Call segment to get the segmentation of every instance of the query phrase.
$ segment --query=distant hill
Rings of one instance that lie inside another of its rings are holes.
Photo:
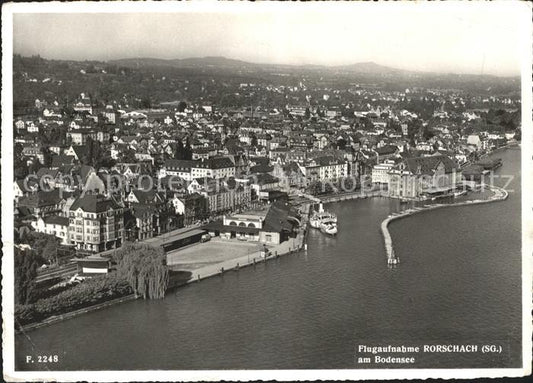
[[[347,65],[335,66],[334,68],[338,70],[342,70],[354,72],[358,73],[377,74],[394,74],[407,73],[407,71],[399,69],[386,66],[380,65],[374,62],[363,62],[359,63]]]
[[[502,77],[486,74],[462,74],[435,72],[428,72],[400,69],[382,65],[372,62],[364,62],[345,65],[330,66],[311,64],[300,65],[282,64],[256,63],[216,56],[208,56],[179,59],[137,58],[130,58],[111,60],[107,63],[139,69],[146,68],[164,68],[212,70],[214,69],[229,72],[243,71],[260,73],[261,72],[282,70],[294,73],[299,72],[331,73],[367,76],[400,78],[409,77],[437,77],[462,81],[474,81],[512,78],[519,79],[520,76]]]
[[[138,67],[145,67],[162,66],[178,68],[191,68],[210,67],[233,68],[241,68],[245,67],[250,68],[259,68],[261,65],[238,60],[230,59],[224,57],[212,56],[199,58],[171,59],[143,58],[132,58],[126,59],[110,60],[109,63],[123,66]]]
[[[266,64],[254,63],[217,56],[209,56],[207,57],[201,57],[179,59],[136,58],[112,60],[108,62],[112,64],[141,68],[139,67],[145,67],[164,66],[178,68],[189,68],[216,67],[230,69],[264,69],[266,70],[276,68],[311,70],[331,70],[365,74],[399,74],[406,71],[377,64],[373,62],[365,62],[346,65],[335,66],[313,65]]]

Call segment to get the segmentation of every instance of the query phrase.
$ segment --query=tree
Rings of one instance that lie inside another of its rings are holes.
[[[83,164],[92,166],[97,168],[96,163],[103,158],[103,151],[100,142],[92,139],[88,136],[86,144],[86,150],[85,154],[82,158],[81,161]]]
[[[14,272],[15,270],[15,304],[25,304],[30,303],[35,293],[35,279],[37,275],[37,269],[39,265],[39,259],[30,251],[24,252],[15,247]]]
[[[185,160],[192,160],[192,149],[190,143],[189,137],[187,137],[185,147],[184,145],[183,152],[184,153],[183,155]]]
[[[109,155],[106,155],[101,157],[96,160],[95,167],[96,169],[105,168],[110,168],[116,165],[116,160],[114,159]]]
[[[43,153],[43,165],[46,167],[50,167],[52,164],[52,153],[48,147],[43,147],[42,151]]]
[[[151,101],[149,97],[143,97],[140,104],[141,108],[146,109],[150,109],[152,104],[151,105]]]
[[[15,179],[23,179],[28,175],[28,171],[27,160],[19,154],[22,153],[22,147],[21,145],[17,143],[14,147],[14,155],[13,159],[14,163],[14,173]]]
[[[336,145],[337,149],[342,150],[344,150],[346,147],[347,142],[346,141],[344,138],[341,138],[337,140]]]
[[[253,147],[257,147],[258,143],[258,142],[257,138],[255,134],[252,134],[251,137],[251,146]]]
[[[184,101],[180,101],[178,104],[177,109],[179,113],[183,113],[187,107],[187,103]]]
[[[39,169],[43,167],[43,164],[37,159],[36,159],[32,161],[33,162],[29,165],[28,170],[29,174],[36,174]]]
[[[59,245],[59,239],[53,235],[37,232],[31,232],[26,238],[27,243],[31,246],[36,256],[38,256],[41,260],[45,260],[51,263],[57,262],[57,249]]]
[[[516,129],[515,135],[514,137],[517,141],[521,141],[521,129]]]
[[[314,181],[309,185],[308,190],[310,194],[315,196],[323,194],[328,194],[333,192],[334,190],[332,186],[329,182]]]
[[[426,141],[435,136],[435,133],[426,126],[423,129],[423,136]]]
[[[155,247],[140,243],[126,243],[115,255],[115,259],[117,263],[117,271],[131,286],[135,294],[144,298],[159,299],[164,297],[169,281],[169,276],[168,269],[166,265],[166,256],[162,248]]]
[[[135,157],[135,151],[129,147],[123,151],[122,160],[122,162],[127,163],[133,163],[137,161]]]
[[[340,184],[342,190],[346,192],[347,191],[348,192],[352,191],[356,188],[357,184],[356,179],[357,178],[348,176],[341,179]]]
[[[181,139],[178,139],[176,143],[176,148],[174,158],[180,160],[184,160],[185,158],[185,149],[183,143]]]

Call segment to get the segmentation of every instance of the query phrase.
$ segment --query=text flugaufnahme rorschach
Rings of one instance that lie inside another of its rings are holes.
[[[358,345],[355,351],[355,360],[357,364],[412,364],[416,363],[416,355],[422,353],[426,354],[473,353],[492,353],[497,354],[501,353],[503,349],[501,345],[489,344],[480,345],[476,344],[442,344],[440,345],[432,345],[410,346],[401,345],[397,346],[388,345],[380,346]]]

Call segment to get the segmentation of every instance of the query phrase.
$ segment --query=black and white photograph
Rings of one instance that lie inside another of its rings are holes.
[[[533,177],[532,92],[532,7],[524,2],[331,2],[195,2],[13,3],[2,6],[2,146],[1,151],[3,372],[5,381],[64,381],[361,380],[366,379],[519,377],[531,374],[532,242],[533,238],[531,189]]]

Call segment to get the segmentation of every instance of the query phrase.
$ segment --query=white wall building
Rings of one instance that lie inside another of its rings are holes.
[[[388,160],[380,164],[375,165],[372,169],[372,183],[379,184],[389,184],[389,179],[390,181],[389,174],[390,170],[394,167],[394,161]]]

